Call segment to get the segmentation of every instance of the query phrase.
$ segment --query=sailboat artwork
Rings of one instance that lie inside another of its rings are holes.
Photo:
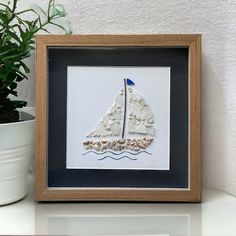
[[[99,122],[95,129],[90,132],[86,135],[87,139],[83,141],[83,145],[87,152],[83,154],[94,153],[100,155],[106,153],[110,153],[114,155],[111,159],[120,160],[119,155],[127,152],[129,154],[137,155],[144,152],[147,154],[151,155],[151,153],[145,150],[153,143],[155,135],[154,118],[153,113],[147,102],[144,99],[138,92],[134,90],[135,83],[131,79],[125,78],[123,81],[123,85],[112,106]],[[135,161],[137,159],[128,158]],[[117,155],[117,158],[113,157]]]

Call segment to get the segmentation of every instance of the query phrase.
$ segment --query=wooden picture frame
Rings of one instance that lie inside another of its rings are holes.
[[[69,36],[49,35],[42,35],[36,37],[35,92],[36,123],[35,134],[35,201],[150,201],[201,202],[201,148],[200,139],[201,135],[200,116],[200,88],[201,66],[201,35],[195,35],[73,35]],[[67,168],[66,144],[67,106],[67,83],[67,65],[85,65],[101,67],[132,66],[136,67],[143,66],[169,66],[171,71],[170,78],[170,138],[169,170],[150,170],[146,169],[138,170],[134,169],[128,170],[103,170],[91,168],[80,170]],[[125,178],[127,183],[120,179]]]

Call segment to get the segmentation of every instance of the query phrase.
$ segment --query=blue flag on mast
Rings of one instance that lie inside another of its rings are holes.
[[[127,81],[127,85],[131,86],[136,84],[131,80],[127,78],[126,81]]]

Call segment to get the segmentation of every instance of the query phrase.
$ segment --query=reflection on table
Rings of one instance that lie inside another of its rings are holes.
[[[108,203],[98,204],[94,203],[90,204],[67,203],[61,204],[55,203],[47,204],[43,203],[41,204],[37,204],[35,210],[35,224],[36,234],[41,235],[47,234],[52,235],[120,235],[184,235],[201,234],[201,204],[186,204],[184,207],[183,204],[122,204],[116,203],[112,204]]]

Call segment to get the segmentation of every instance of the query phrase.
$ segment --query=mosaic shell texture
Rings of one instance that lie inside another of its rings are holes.
[[[93,140],[84,141],[83,144],[86,150],[94,150],[99,152],[100,151],[110,150],[117,151],[125,150],[138,151],[144,150],[153,142],[153,138],[136,138],[132,139],[122,139],[110,140],[92,141]]]
[[[87,135],[90,140],[84,141],[83,144],[86,150],[93,150],[99,152],[107,150],[117,151],[126,150],[134,151],[136,152],[144,150],[153,142],[153,137],[155,136],[154,119],[153,113],[150,108],[147,102],[143,99],[144,98],[131,88],[124,86],[124,91],[122,88],[119,93],[116,97],[112,106],[98,123],[94,130]],[[110,136],[111,137],[119,136],[123,138],[111,140]],[[126,80],[129,86],[135,84],[130,80]],[[129,138],[124,138],[127,132],[131,137]],[[91,140],[91,139],[95,138],[95,140]],[[108,137],[107,139],[104,137]]]
[[[146,135],[155,136],[155,129],[153,125],[154,123],[154,119],[153,114],[149,106],[146,102],[137,92],[133,91],[134,90],[130,88],[128,89],[129,95],[129,110],[128,119],[129,117],[128,126],[128,132],[131,134],[139,134]]]
[[[120,135],[121,131],[121,126],[123,111],[122,112],[123,104],[123,89],[121,89],[120,92],[116,98],[114,103],[112,106],[105,115],[99,122],[95,129],[86,136],[88,137],[99,137],[116,136]]]

